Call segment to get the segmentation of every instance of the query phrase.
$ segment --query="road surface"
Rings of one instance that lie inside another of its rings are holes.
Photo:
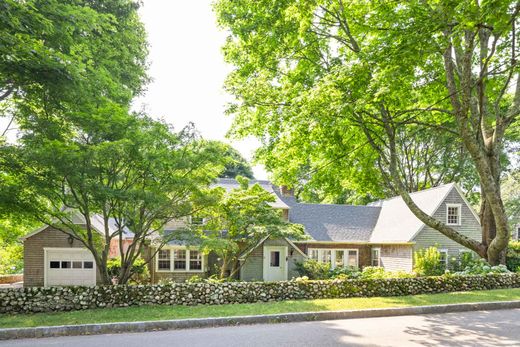
[[[228,327],[139,333],[16,340],[0,342],[0,346],[23,347],[68,346],[79,347],[94,346],[127,347],[151,346],[155,347],[170,346],[295,346],[400,346],[520,346],[520,309],[513,310],[483,311],[443,314],[341,320]]]

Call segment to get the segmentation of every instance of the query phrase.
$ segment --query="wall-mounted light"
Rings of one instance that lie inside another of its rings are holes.
[[[70,235],[69,235],[67,240],[69,245],[72,245],[74,241],[74,238]]]

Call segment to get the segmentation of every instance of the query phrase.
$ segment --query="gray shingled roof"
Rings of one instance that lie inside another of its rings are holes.
[[[344,242],[369,241],[373,229],[376,224],[381,208],[370,206],[337,205],[321,204],[306,204],[298,203],[290,207],[289,214],[289,221],[304,225],[306,233],[317,241],[331,241]]]
[[[282,200],[278,194],[273,191],[277,188],[269,181],[265,180],[250,180],[249,183],[250,185],[259,184],[262,188],[271,193],[275,196],[276,200],[272,203],[270,205],[275,208],[280,208],[285,209],[289,208]],[[216,186],[224,188],[228,192],[239,187],[239,183],[235,179],[225,178],[219,178],[217,182],[212,186]]]

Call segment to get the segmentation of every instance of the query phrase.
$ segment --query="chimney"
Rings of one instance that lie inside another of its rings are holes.
[[[294,197],[294,189],[289,189],[286,185],[282,185],[281,187],[280,185],[280,189],[282,196],[287,197]]]

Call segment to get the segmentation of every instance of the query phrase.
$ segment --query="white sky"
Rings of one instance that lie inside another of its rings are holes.
[[[258,145],[257,140],[251,139],[238,142],[231,142],[225,138],[232,121],[231,117],[224,115],[225,104],[232,100],[232,96],[226,94],[223,88],[224,79],[231,70],[230,66],[224,63],[221,48],[225,40],[226,34],[217,28],[216,19],[211,6],[211,0],[172,1],[168,0],[145,0],[140,12],[141,17],[146,27],[150,49],[149,61],[151,62],[149,73],[152,79],[145,95],[137,100],[133,106],[137,109],[145,108],[149,115],[163,119],[179,129],[192,121],[204,138],[222,140],[231,144],[247,158],[251,159],[254,150]],[[267,175],[261,166],[255,166],[254,171],[256,179],[266,179]]]

